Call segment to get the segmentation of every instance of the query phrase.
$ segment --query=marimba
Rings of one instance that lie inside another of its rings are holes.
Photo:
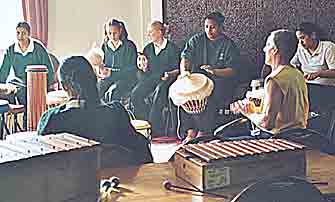
[[[96,174],[98,167],[98,142],[69,134],[62,134],[43,136],[37,136],[31,132],[25,133],[9,135],[5,141],[0,141],[0,185],[1,201],[21,202],[23,201],[46,202],[59,202],[82,201],[87,202],[96,201],[98,192],[98,182],[96,178]]]
[[[262,139],[258,140],[227,141],[216,143],[202,143],[185,145],[176,152],[174,166],[175,164],[176,175],[201,190],[209,190],[253,181],[262,178],[268,178],[278,176],[305,176],[305,146],[282,139]]]

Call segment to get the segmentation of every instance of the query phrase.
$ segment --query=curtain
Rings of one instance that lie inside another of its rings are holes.
[[[39,40],[47,47],[48,37],[48,0],[22,0],[22,3],[24,20],[30,23],[31,27],[31,36]]]

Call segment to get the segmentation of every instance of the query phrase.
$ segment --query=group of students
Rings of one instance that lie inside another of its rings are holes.
[[[215,85],[213,94],[209,99],[207,108],[203,113],[195,115],[183,113],[183,130],[190,139],[205,133],[211,133],[214,126],[217,107],[232,103],[233,89],[238,83],[238,78],[243,69],[240,63],[239,50],[233,41],[223,33],[224,16],[218,12],[214,12],[204,18],[204,31],[193,36],[189,39],[180,54],[176,45],[164,37],[166,27],[160,22],[156,21],[150,24],[148,32],[151,42],[146,45],[139,58],[135,43],[128,39],[128,34],[123,23],[117,20],[108,21],[104,26],[105,38],[101,47],[92,49],[86,56],[73,56],[65,59],[58,70],[58,74],[61,86],[68,93],[70,100],[66,104],[48,110],[42,116],[37,129],[40,135],[63,132],[67,132],[98,140],[104,143],[120,145],[132,153],[130,162],[143,163],[152,161],[152,156],[149,149],[147,140],[136,132],[124,107],[118,102],[106,102],[106,93],[112,92],[112,100],[118,100],[125,96],[130,97],[136,117],[140,119],[148,120],[153,124],[153,128],[159,128],[162,107],[168,100],[168,88],[181,72],[188,71],[202,73],[213,80]],[[266,129],[306,128],[309,108],[307,87],[304,79],[314,79],[318,77],[330,77],[334,75],[335,62],[334,43],[319,40],[314,24],[303,22],[296,32],[285,30],[278,30],[271,32],[264,47],[265,57],[265,62],[271,69],[265,80],[264,116],[259,124]],[[11,68],[14,69],[15,74],[25,82],[25,66],[31,64],[44,64],[49,68],[48,85],[53,82],[53,69],[46,49],[39,43],[30,37],[30,29],[29,24],[22,22],[16,26],[18,42],[8,48],[0,69],[0,82],[5,83]],[[237,101],[232,104],[232,110],[237,111],[247,110],[242,101]],[[146,102],[149,95],[152,99],[150,103]],[[138,66],[137,60],[143,64]]]

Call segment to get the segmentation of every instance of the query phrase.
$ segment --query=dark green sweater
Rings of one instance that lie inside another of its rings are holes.
[[[119,47],[114,51],[108,46],[107,42],[104,42],[102,46],[102,51],[103,49],[105,55],[104,58],[104,64],[108,67],[113,68],[113,75],[117,75],[127,73],[131,71],[135,71],[136,67],[137,59],[137,50],[135,45],[132,41],[128,40],[123,40],[121,46]]]
[[[200,72],[210,76],[206,71],[200,69],[200,66],[205,64],[210,65],[216,68],[219,67],[229,67],[233,69],[238,72],[240,64],[240,57],[239,51],[234,42],[225,35],[222,35],[222,37],[214,41],[209,40],[204,32],[195,35],[187,42],[183,51],[182,52],[181,57],[187,59],[191,62],[192,72]]]
[[[37,128],[38,135],[56,134],[65,132],[85,137],[89,139],[93,139],[101,143],[118,145],[122,147],[126,148],[127,152],[131,154],[127,162],[140,163],[152,162],[152,156],[149,148],[147,139],[143,135],[137,134],[134,128],[131,124],[128,114],[122,105],[118,102],[114,102],[107,105],[106,104],[102,104],[90,107],[80,106],[81,105],[71,106],[70,102],[65,105],[50,109],[42,115]],[[123,158],[121,157],[111,157],[114,158]]]
[[[155,54],[154,45],[152,42],[145,46],[143,53],[148,58],[149,66],[150,77],[153,78],[160,79],[164,72],[170,71],[179,68],[179,50],[176,45],[169,41],[168,40],[166,47],[160,51],[161,52],[157,55]]]
[[[2,83],[6,82],[6,80],[9,74],[11,67],[12,66],[13,66],[15,73],[15,75],[19,78],[24,82],[26,82],[26,74],[25,70],[27,65],[46,65],[46,66],[48,70],[48,85],[50,85],[53,81],[54,76],[53,67],[47,51],[41,44],[37,42],[32,40],[34,44],[34,50],[26,55],[24,57],[21,53],[15,52],[14,53],[14,48],[15,44],[11,45],[6,51],[4,57],[3,62],[0,68],[0,83]]]

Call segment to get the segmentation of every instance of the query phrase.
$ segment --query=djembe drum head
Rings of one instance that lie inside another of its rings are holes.
[[[50,107],[54,107],[65,103],[69,100],[69,97],[66,91],[62,90],[58,90],[56,91],[51,91],[47,93],[47,97],[46,101],[48,106]]]
[[[250,185],[239,193],[231,202],[307,202],[326,202],[320,191],[312,184],[301,178],[290,176],[292,177],[279,177],[268,179],[262,180]]]
[[[169,96],[173,102],[176,106],[180,106],[188,113],[192,114],[196,114],[200,113],[205,110],[207,104],[207,100],[213,91],[214,85],[213,81],[203,74],[186,72],[185,74],[180,76],[169,88]]]

